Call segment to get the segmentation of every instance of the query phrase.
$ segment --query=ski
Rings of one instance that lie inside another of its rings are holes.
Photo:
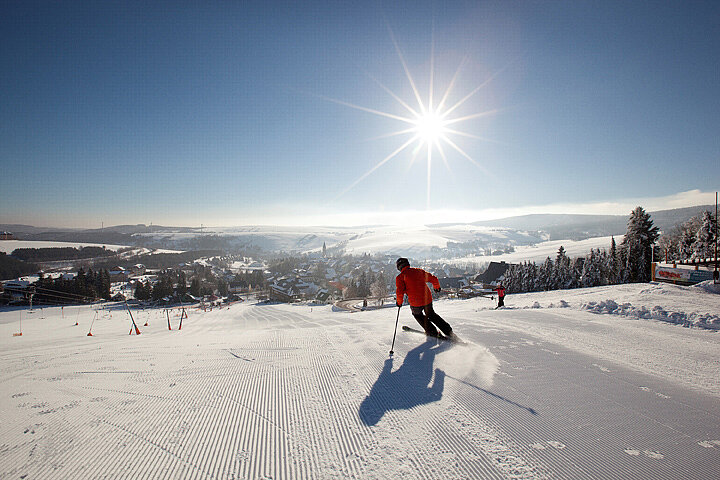
[[[458,337],[455,334],[453,338],[443,336],[433,337],[428,336],[427,338],[436,338],[442,341],[448,341],[453,343],[462,344],[467,343],[463,341]],[[402,327],[403,331],[426,335],[424,331],[404,325]]]

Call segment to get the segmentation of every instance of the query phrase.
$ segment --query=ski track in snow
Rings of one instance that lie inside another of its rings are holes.
[[[162,309],[134,313],[142,335],[128,335],[130,319],[119,310],[95,320],[92,338],[85,335],[95,312],[88,307],[63,318],[58,308],[23,317],[23,337],[11,336],[18,328],[18,310],[0,311],[0,397],[3,420],[0,430],[0,478],[234,478],[238,479],[347,478],[504,479],[585,478],[714,478],[720,463],[720,395],[707,388],[686,388],[696,377],[684,375],[676,365],[696,360],[719,343],[716,333],[643,321],[647,337],[670,344],[680,339],[686,360],[661,369],[656,358],[639,347],[634,355],[644,355],[644,364],[637,368],[620,340],[607,331],[598,338],[609,348],[584,348],[608,326],[590,313],[568,309],[486,310],[487,298],[464,301],[440,301],[436,307],[468,345],[424,341],[421,335],[397,331],[394,358],[387,357],[395,320],[394,308],[355,313],[333,311],[331,307],[242,303],[206,313],[192,308],[180,332],[176,312],[171,318],[172,332]],[[619,319],[622,336],[638,335],[637,320]],[[412,325],[415,320],[403,309],[400,322]]]

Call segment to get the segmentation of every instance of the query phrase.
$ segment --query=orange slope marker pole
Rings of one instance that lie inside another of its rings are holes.
[[[91,323],[89,331],[87,334],[87,336],[93,336],[93,334],[91,333],[93,325],[95,320],[98,316],[99,314],[97,310],[95,313],[95,315]]]
[[[13,333],[13,337],[22,336],[22,310],[19,310],[20,318],[20,331],[17,333]]]
[[[132,335],[133,331],[133,327],[137,335],[140,335],[141,333],[138,328],[135,322],[128,304],[125,302],[126,307],[129,314],[132,322],[132,326],[129,334]]]
[[[188,318],[188,316],[184,306],[182,307],[182,311],[180,319],[180,323],[178,329],[179,330],[181,330],[182,326],[182,322],[184,318]]]

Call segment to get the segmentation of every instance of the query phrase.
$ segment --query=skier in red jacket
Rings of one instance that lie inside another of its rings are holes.
[[[498,286],[492,289],[497,292],[498,296],[498,304],[496,308],[497,309],[504,306],[505,289],[502,285],[498,285]]]
[[[400,273],[396,278],[396,305],[401,308],[406,293],[413,316],[423,328],[427,336],[439,337],[438,328],[446,337],[454,338],[452,327],[435,312],[432,305],[432,293],[427,286],[428,282],[432,283],[435,292],[440,292],[440,285],[437,277],[419,268],[411,268],[408,258],[399,258],[396,262],[396,266]]]

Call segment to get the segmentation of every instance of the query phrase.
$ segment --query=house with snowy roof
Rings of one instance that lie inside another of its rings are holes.
[[[109,271],[110,281],[113,282],[122,282],[127,281],[129,276],[128,271],[124,268],[120,266],[116,266]]]

